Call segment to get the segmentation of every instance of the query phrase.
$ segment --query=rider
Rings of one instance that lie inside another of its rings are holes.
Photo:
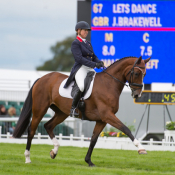
[[[77,36],[75,40],[73,42],[71,46],[71,50],[75,60],[75,63],[72,68],[71,73],[65,85],[64,84],[64,88],[67,88],[73,80],[75,80],[79,88],[79,91],[74,95],[71,109],[70,114],[70,116],[78,116],[78,113],[75,112],[75,110],[81,97],[81,95],[84,90],[84,79],[85,79],[88,72],[93,71],[95,72],[94,69],[96,66],[99,70],[99,68],[104,66],[104,63],[98,59],[96,55],[94,53],[92,46],[90,42],[86,40],[87,34],[88,36],[88,31],[91,31],[91,29],[88,23],[84,21],[81,21],[76,24],[75,29]]]

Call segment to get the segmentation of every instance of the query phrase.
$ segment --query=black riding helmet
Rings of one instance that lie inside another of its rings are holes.
[[[90,31],[91,31],[91,29],[88,23],[84,21],[81,21],[77,23],[75,27],[75,31],[77,31],[79,29],[86,29]]]

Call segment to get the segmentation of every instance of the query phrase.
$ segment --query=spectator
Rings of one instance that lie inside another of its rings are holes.
[[[3,106],[5,105],[0,105],[0,116],[3,115],[7,115],[7,112],[5,107]]]
[[[5,109],[4,105],[0,105],[0,117],[6,117],[7,113],[6,108]],[[1,125],[3,130],[4,129],[7,133],[6,127],[6,123],[5,122],[1,122],[0,120],[0,127]]]
[[[10,124],[9,122],[8,129],[9,133],[10,131],[10,134],[13,134],[14,130],[16,125],[15,122],[11,122]],[[16,113],[16,109],[14,107],[10,107],[8,111],[9,116],[11,117],[15,117]]]

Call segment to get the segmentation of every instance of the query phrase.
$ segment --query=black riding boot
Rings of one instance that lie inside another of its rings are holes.
[[[72,107],[71,106],[70,116],[73,117],[78,117],[79,115],[75,110],[81,97],[82,92],[79,90],[80,91],[76,92],[73,98]]]

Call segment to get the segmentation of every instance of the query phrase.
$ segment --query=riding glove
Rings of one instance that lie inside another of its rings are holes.
[[[101,66],[104,67],[104,62],[102,61],[99,62],[103,65]]]
[[[102,67],[104,67],[104,63],[101,61],[97,63],[96,63],[95,67],[99,68],[98,69]]]

